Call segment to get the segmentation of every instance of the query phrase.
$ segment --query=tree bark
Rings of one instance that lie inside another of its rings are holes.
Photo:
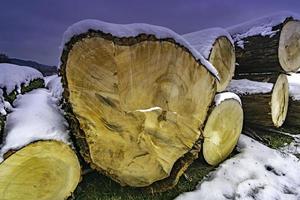
[[[289,102],[289,106],[287,116],[285,123],[285,127],[290,127],[298,129],[298,134],[300,131],[300,100],[295,100],[292,98],[290,98]]]
[[[250,36],[243,38],[243,48],[240,44],[240,40],[235,42],[236,55],[236,59],[238,64],[235,71],[235,79],[239,79],[247,77],[249,79],[258,80],[261,75],[266,77],[271,76],[277,76],[281,73],[291,72],[295,72],[299,69],[300,65],[300,44],[299,46],[300,36],[299,32],[300,28],[300,22],[291,18],[287,18],[285,22],[278,25],[272,27],[273,35],[267,35],[263,37],[264,33],[257,33],[256,35]],[[236,34],[231,36],[235,38]]]
[[[72,131],[75,135],[77,144],[85,160],[94,168],[123,185],[138,187],[149,187],[153,191],[163,191],[174,186],[186,168],[197,158],[201,147],[197,144],[200,137],[202,127],[207,115],[207,111],[214,97],[216,88],[215,79],[202,65],[199,61],[196,61],[189,51],[172,39],[159,39],[152,35],[143,34],[135,37],[120,38],[98,31],[91,31],[75,36],[65,46],[61,59],[62,63],[61,70],[64,92],[65,108]]]

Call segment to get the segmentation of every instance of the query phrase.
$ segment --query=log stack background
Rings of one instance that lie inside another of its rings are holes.
[[[257,32],[249,36],[248,31],[256,25],[266,21],[264,19],[229,28],[228,30],[218,28],[187,34],[182,36],[189,42],[185,43],[183,38],[167,29],[145,25],[141,27],[110,25],[111,32],[105,32],[102,26],[95,27],[95,23],[85,31],[81,32],[74,26],[67,30],[64,41],[65,45],[61,56],[60,73],[64,89],[62,106],[70,126],[74,149],[63,143],[62,153],[66,147],[68,156],[63,156],[76,171],[74,180],[62,196],[57,197],[53,191],[54,198],[67,197],[75,188],[79,181],[80,173],[79,165],[75,151],[84,169],[88,166],[124,186],[129,186],[152,192],[162,192],[175,187],[182,175],[188,180],[187,169],[194,162],[203,161],[201,171],[210,170],[228,157],[233,152],[241,131],[267,144],[262,132],[271,131],[274,137],[283,133],[281,126],[299,129],[300,100],[292,96],[289,100],[287,74],[298,70],[300,66],[300,24],[296,17],[288,14],[284,17],[280,16],[279,23],[273,23],[269,33]],[[15,174],[9,172],[16,163],[25,162],[30,156],[30,152],[42,152],[41,157],[49,151],[48,142],[43,142],[39,141],[8,152],[0,166],[0,176],[8,179]],[[7,192],[7,199],[26,197],[26,187],[18,186]],[[123,36],[113,30],[125,28],[121,34],[129,30],[134,34],[139,30],[151,30],[151,34],[146,32]],[[50,141],[56,151],[60,153],[60,147]],[[218,70],[219,76],[214,75],[213,67],[207,60]],[[54,168],[65,167],[52,161]],[[36,178],[37,183],[42,185],[43,180]],[[42,159],[37,164],[46,164]],[[16,159],[25,155],[24,160]],[[26,182],[24,177],[17,180]],[[235,93],[220,93],[224,91],[229,91]],[[235,67],[235,55],[238,65]],[[57,158],[49,156],[50,160]],[[54,150],[50,154],[56,154]],[[3,181],[4,185],[9,181]]]

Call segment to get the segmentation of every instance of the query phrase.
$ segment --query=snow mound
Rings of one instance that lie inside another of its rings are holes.
[[[6,135],[4,143],[0,151],[0,161],[3,161],[3,155],[10,150],[14,150],[19,149],[23,147],[32,142],[42,140],[55,140],[62,141],[69,144],[69,138],[67,129],[68,125],[61,112],[57,107],[56,103],[57,99],[52,97],[51,93],[45,89],[37,89],[24,95],[18,96],[14,103],[14,107],[13,112],[8,115],[5,127],[5,131]]]
[[[229,85],[226,89],[228,91],[242,95],[255,94],[264,93],[268,93],[272,91],[273,85],[272,83],[261,82],[253,81],[246,79],[241,79],[239,80],[232,80]]]
[[[226,200],[230,199],[257,200],[284,199],[295,200],[300,199],[300,165],[299,161],[295,156],[277,151],[269,148],[253,140],[246,136],[242,135],[241,136],[238,143],[238,149],[241,153],[226,161],[215,171],[209,174],[209,176],[199,185],[195,191],[180,195],[176,200]]]
[[[241,98],[240,100],[239,96],[234,93],[230,92],[222,92],[224,93],[220,93],[215,96],[214,101],[216,106],[223,102],[224,100],[233,99],[237,101],[242,105]]]
[[[233,38],[234,42],[236,42],[239,47],[244,48],[244,43],[243,39],[247,37],[258,35],[271,37],[275,35],[279,30],[278,29],[274,30],[273,31],[273,27],[278,25],[282,23],[288,18],[292,18],[297,20],[300,19],[300,15],[291,12],[285,11],[281,11],[283,12],[274,13],[270,15],[266,16],[256,19],[243,23],[227,28],[227,29]]]
[[[86,19],[88,20],[83,20],[76,23],[69,27],[64,33],[61,46],[61,50],[64,50],[65,44],[69,42],[74,36],[82,34],[88,32],[89,30],[93,30],[100,31],[107,34],[111,34],[116,37],[122,38],[127,37],[135,37],[141,34],[145,34],[152,35],[159,39],[167,39],[171,38],[175,40],[179,44],[187,48],[197,60],[201,62],[205,67],[209,71],[216,77],[218,78],[218,73],[214,66],[209,62],[195,49],[181,36],[169,29],[164,27],[146,24],[142,23],[124,24],[114,24],[92,19]],[[62,65],[60,62],[58,66]]]
[[[234,45],[233,39],[232,38],[229,33],[225,29],[219,28],[210,28],[208,29],[202,30],[194,32],[189,33],[182,35],[184,39],[185,39],[198,51],[204,56],[204,58],[208,59],[212,48],[217,38],[224,36],[225,37]]]
[[[300,101],[300,74],[292,74],[289,76],[287,76],[289,84],[289,92],[291,97],[295,100],[296,100]]]
[[[19,94],[23,83],[26,86],[32,81],[36,79],[43,79],[43,77],[42,73],[37,70],[30,67],[14,65],[15,64],[1,63],[0,64],[0,88],[2,88],[2,90],[6,90],[6,94],[12,93],[11,92],[16,89]]]
[[[44,77],[45,85],[47,89],[51,92],[53,97],[59,99],[57,100],[61,100],[63,91],[63,89],[61,81],[61,77],[60,77],[57,75],[54,75],[50,76]]]

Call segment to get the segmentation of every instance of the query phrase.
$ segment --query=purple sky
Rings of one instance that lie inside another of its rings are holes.
[[[225,27],[274,12],[282,10],[288,10],[300,13],[300,0],[193,0],[105,0],[27,0],[2,0],[0,10],[0,52],[6,53],[12,57],[35,60],[47,64],[56,65],[59,57],[59,50],[58,50],[63,32],[72,24],[80,20],[90,18],[117,23],[125,23],[142,22],[164,26],[168,27],[181,34],[216,26]]]

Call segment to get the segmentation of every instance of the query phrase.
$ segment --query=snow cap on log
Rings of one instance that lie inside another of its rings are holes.
[[[298,20],[300,19],[300,15],[299,14],[287,11],[281,11],[283,12],[274,13],[270,15],[266,16],[256,19],[245,22],[240,24],[229,27],[227,29],[231,35],[235,43],[236,42],[237,43],[239,47],[244,48],[244,43],[243,39],[248,37],[257,35],[273,37],[275,33],[279,31],[279,29],[273,30],[273,27],[275,27],[280,24],[285,22],[288,18],[290,18],[294,20]]]
[[[231,43],[234,47],[234,42],[231,36],[228,32],[228,31],[222,28],[211,28],[194,32],[189,33],[182,35],[184,39],[185,39],[198,51],[204,56],[204,58],[208,59],[214,44],[218,38],[222,37],[226,37]]]
[[[216,106],[223,102],[224,101],[229,99],[233,99],[237,101],[242,105],[242,103],[240,97],[236,94],[232,92],[222,92],[224,93],[220,93],[216,95],[214,101]]]
[[[0,72],[1,70],[0,77],[0,88],[5,89],[6,93],[8,94],[12,92],[12,91],[16,89],[20,94],[21,86],[24,84],[26,86],[32,81],[36,79],[43,79],[43,77],[42,73],[35,69],[30,67],[25,66],[21,66],[7,63],[1,63],[0,66]]]
[[[219,28],[211,28],[208,29],[190,33],[183,35],[184,39],[185,39],[217,69],[219,76],[220,80],[217,84],[217,92],[221,92],[225,90],[234,75],[235,67],[235,47],[232,39],[229,33],[225,29]]]
[[[218,72],[213,65],[209,62],[193,47],[187,42],[184,38],[173,31],[167,28],[159,26],[146,24],[142,23],[124,24],[116,24],[104,22],[99,20],[87,19],[88,20],[83,20],[76,23],[71,26],[64,32],[61,47],[61,52],[65,47],[66,43],[67,43],[75,36],[86,33],[90,30],[98,31],[102,32],[106,34],[110,34],[115,37],[123,38],[127,38],[134,37],[144,34],[151,35],[155,36],[158,39],[172,39],[176,41],[180,45],[184,47],[190,51],[195,58],[199,62],[213,75],[219,80]],[[61,67],[61,60],[58,66]]]

